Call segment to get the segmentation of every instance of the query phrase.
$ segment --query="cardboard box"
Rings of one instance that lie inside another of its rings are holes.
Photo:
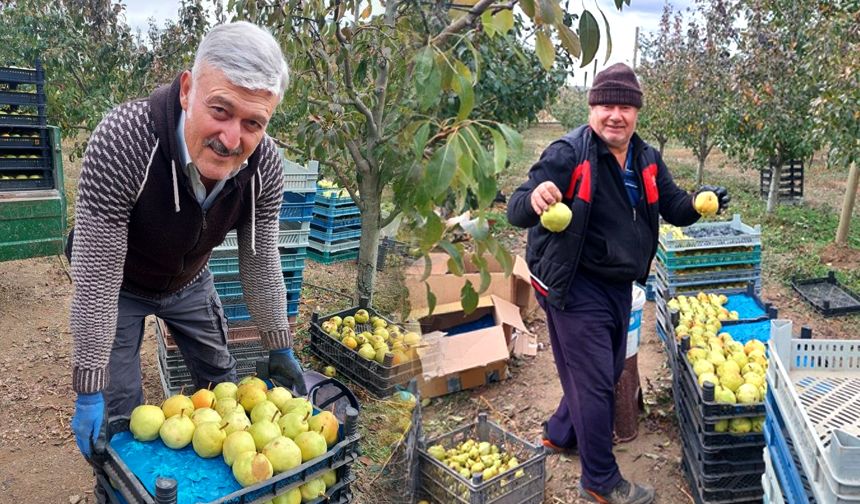
[[[507,362],[511,352],[517,345],[519,340],[527,340],[526,331],[517,306],[498,296],[492,295],[472,313],[467,315],[459,306],[455,310],[441,311],[437,309],[433,314],[419,319],[426,344],[426,350],[419,351],[423,371],[417,382],[422,397],[430,398],[477,387],[506,379],[507,375]]]
[[[512,275],[506,277],[502,266],[491,257],[487,257],[490,274],[490,283],[486,291],[481,293],[478,307],[490,306],[490,296],[497,296],[518,306],[521,316],[525,317],[538,307],[531,284],[529,270],[523,258],[515,255]],[[460,299],[462,289],[466,282],[470,281],[476,290],[481,286],[481,278],[477,267],[470,262],[466,262],[464,275],[458,277],[449,271],[447,263],[449,256],[443,253],[431,253],[431,275],[425,280],[431,291],[436,297],[436,306],[434,312],[441,313],[455,311],[461,308]],[[429,314],[429,308],[426,292],[427,288],[421,280],[425,266],[422,260],[407,268],[405,282],[409,292],[411,308],[410,318],[420,319]]]

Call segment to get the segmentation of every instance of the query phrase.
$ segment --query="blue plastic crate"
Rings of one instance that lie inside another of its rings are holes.
[[[785,423],[772,394],[769,390],[766,394],[765,406],[766,410],[766,417],[764,432],[766,442],[783,495],[788,504],[806,504],[815,501],[811,491],[808,487],[808,481],[804,484],[806,477],[802,472],[802,468],[790,442],[790,436],[786,436]]]
[[[246,304],[242,303],[236,304],[224,304],[223,307],[225,314],[229,322],[238,321],[245,321],[250,320],[251,317]],[[288,316],[293,316],[298,314],[299,302],[300,293],[291,293],[287,292],[287,309],[286,311]]]
[[[316,214],[315,213],[311,221],[312,227],[315,227],[327,229],[335,229],[356,226],[361,226],[361,217],[349,215],[340,217],[333,217],[331,218]]]
[[[331,207],[314,204],[313,211],[314,216],[331,219],[339,217],[360,215],[360,209],[355,205],[336,207]]]
[[[328,242],[333,242],[343,240],[347,240],[359,238],[362,232],[360,226],[356,227],[337,229],[321,229],[312,224],[310,230],[310,237],[319,241]]]
[[[315,195],[315,201],[318,207],[319,206],[339,207],[344,206],[355,205],[355,201],[348,195],[343,197],[332,197],[326,196],[331,189],[318,189]]]
[[[286,222],[303,222],[308,221],[312,218],[315,195],[313,192],[303,193],[299,193],[288,191],[283,192],[283,201],[280,211],[279,220]]]

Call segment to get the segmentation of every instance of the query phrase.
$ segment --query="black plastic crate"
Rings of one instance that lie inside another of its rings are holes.
[[[321,317],[317,313],[313,313],[310,327],[311,343],[310,347],[313,353],[322,360],[334,365],[339,372],[375,396],[381,398],[386,398],[395,392],[399,385],[405,384],[421,372],[420,361],[416,358],[396,366],[391,364],[392,354],[387,354],[382,364],[375,361],[362,358],[357,351],[349,348],[323,331],[321,324],[334,316],[344,317],[354,315],[361,307],[355,307]],[[377,316],[384,319],[390,325],[397,325],[371,308],[365,308],[371,316]],[[358,334],[364,330],[374,331],[368,324],[356,324],[355,330]]]
[[[692,469],[687,457],[683,457],[682,466],[691,490],[691,494],[696,504],[761,504],[764,493],[760,474],[756,475],[758,480],[754,483],[750,477],[736,478],[728,478],[723,481],[705,481],[701,474]]]
[[[0,133],[0,154],[8,149],[27,149],[32,151],[34,149],[46,149],[49,147],[48,142],[48,134],[47,129],[41,128],[20,129],[4,128]]]
[[[52,189],[54,185],[53,175],[51,171],[38,170],[34,171],[33,170],[22,173],[28,177],[25,179],[14,178],[20,173],[16,172],[6,172],[0,171],[0,192],[5,191],[25,190],[48,189]],[[41,178],[35,179],[29,177],[37,173]],[[4,175],[11,177],[8,179],[4,178]]]
[[[37,92],[31,92],[12,90],[4,90],[0,89],[0,105],[11,105],[33,107],[44,107],[46,103],[44,94]]]
[[[31,170],[36,169],[47,170],[51,170],[51,158],[43,152],[27,154],[22,154],[8,153],[4,151],[0,151],[0,174],[12,170]]]
[[[46,127],[47,125],[46,115],[42,112],[36,113],[21,113],[13,114],[6,112],[0,111],[0,126],[14,126],[37,127]]]
[[[705,474],[720,475],[750,472],[756,472],[760,475],[764,472],[763,449],[765,444],[763,433],[755,433],[748,435],[736,435],[729,433],[714,433],[714,426],[705,424],[692,416],[690,411],[684,405],[676,404],[676,411],[683,444],[691,453],[691,460],[696,468]],[[676,387],[675,394],[680,393]]]
[[[487,419],[486,413],[480,413],[477,421],[446,434],[420,443],[419,453],[420,483],[419,495],[435,503],[492,504],[538,504],[543,502],[545,490],[546,470],[546,453],[542,445],[534,445],[523,440]],[[448,449],[467,439],[474,439],[478,441],[486,441],[499,446],[500,450],[513,455],[520,461],[519,465],[495,476],[487,481],[481,481],[480,474],[471,480],[467,480],[427,452],[428,447],[439,444]],[[525,473],[518,478],[514,475],[521,470]]]
[[[792,287],[799,295],[815,309],[826,317],[860,312],[860,295],[846,288],[839,283],[833,271],[829,271],[827,277],[801,280],[792,277]]]
[[[778,192],[778,199],[781,201],[793,201],[802,199],[804,187],[804,164],[803,160],[791,160],[781,168]],[[760,170],[760,196],[767,199],[769,193],[774,163],[770,163],[769,169]]]
[[[749,448],[757,451],[755,457],[760,460],[762,456],[761,450],[764,446],[763,432],[752,432],[744,434],[733,434],[729,432],[720,433],[715,431],[715,422],[704,419],[694,410],[690,408],[689,392],[683,389],[683,385],[678,384],[672,387],[676,397],[676,408],[680,419],[699,443],[703,450],[717,450]],[[749,460],[746,456],[744,458],[734,460]],[[731,420],[729,417],[723,420]]]
[[[0,67],[0,82],[12,84],[40,84],[44,82],[44,75],[40,63],[37,59],[35,68]]]
[[[348,503],[353,499],[348,486],[355,480],[350,467],[359,456],[358,447],[360,436],[357,431],[358,411],[354,408],[349,410],[347,418],[343,425],[343,434],[340,441],[332,447],[322,456],[306,462],[291,470],[274,476],[268,480],[239,490],[209,503],[217,504],[263,502],[322,475],[326,471],[334,469],[338,471],[339,481],[325,496],[310,502],[315,504]],[[115,488],[126,502],[153,504],[157,502],[140,481],[131,471],[118,453],[109,445],[97,447],[93,459],[101,485],[112,493]],[[115,435],[128,430],[129,416],[111,418],[108,422],[107,429],[108,443]],[[114,502],[119,502],[114,494]]]

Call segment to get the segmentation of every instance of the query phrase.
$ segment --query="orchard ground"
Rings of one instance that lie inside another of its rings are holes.
[[[55,257],[0,263],[0,411],[0,494],[6,502],[63,503],[92,502],[92,473],[77,450],[69,425],[75,399],[70,387],[71,342],[67,316],[72,293],[67,264]],[[856,209],[848,248],[837,248],[831,245],[844,192],[845,173],[827,171],[817,159],[807,170],[804,206],[781,207],[775,216],[765,217],[758,192],[758,173],[752,169],[742,170],[716,152],[708,160],[706,182],[727,184],[733,196],[733,210],[741,213],[745,222],[763,224],[763,298],[780,308],[780,316],[811,327],[816,338],[858,338],[859,316],[825,319],[800,300],[786,282],[793,272],[820,275],[830,267],[838,272],[840,280],[857,290],[860,285],[860,212]],[[424,427],[428,435],[440,434],[472,420],[479,411],[488,411],[492,419],[524,438],[537,441],[541,422],[555,409],[561,394],[541,312],[526,321],[543,347],[536,357],[511,361],[511,377],[505,382],[436,399],[425,409]],[[660,503],[677,504],[693,502],[680,471],[680,442],[672,404],[670,379],[660,341],[654,335],[654,303],[646,303],[638,368],[648,410],[640,417],[638,439],[615,447],[620,466],[627,477],[655,485]],[[386,402],[372,400],[357,389],[363,402],[364,456],[358,461],[357,503],[398,503],[396,489],[380,491],[379,469],[388,461],[391,432],[378,427],[390,424],[391,408]],[[306,324],[313,309],[326,312],[351,306],[355,276],[354,264],[321,265],[307,262],[297,337],[307,339]],[[500,182],[506,195],[519,184],[544,147],[565,132],[558,125],[541,125],[525,132],[525,149]],[[578,458],[548,457],[546,503],[574,504],[579,471]],[[150,321],[142,350],[144,385],[148,402],[158,403],[163,399],[157,370],[154,332]],[[396,267],[380,273],[376,306],[396,313],[404,296]],[[691,190],[695,161],[688,151],[670,146],[664,156],[681,185]],[[506,224],[503,205],[499,205],[495,232],[503,234],[512,252],[524,253],[525,233]],[[79,163],[66,162],[66,187],[71,199],[74,195]],[[321,369],[322,364],[302,353],[310,366]]]

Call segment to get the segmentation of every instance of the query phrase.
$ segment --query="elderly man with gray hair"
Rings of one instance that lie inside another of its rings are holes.
[[[270,357],[270,372],[301,394],[307,394],[300,364],[293,353],[278,246],[279,216],[283,190],[282,167],[274,142],[265,131],[288,83],[288,69],[277,41],[265,30],[249,23],[238,22],[213,27],[199,46],[193,67],[146,98],[118,105],[101,122],[91,136],[82,164],[74,229],[67,252],[70,257],[74,287],[70,324],[74,340],[72,380],[77,399],[72,425],[80,451],[88,458],[106,415],[127,415],[144,401],[139,354],[146,315],[155,315],[167,322],[198,388],[236,379],[236,362],[227,349],[226,319],[207,264],[211,253],[232,229],[237,232],[241,284],[248,308]]]

